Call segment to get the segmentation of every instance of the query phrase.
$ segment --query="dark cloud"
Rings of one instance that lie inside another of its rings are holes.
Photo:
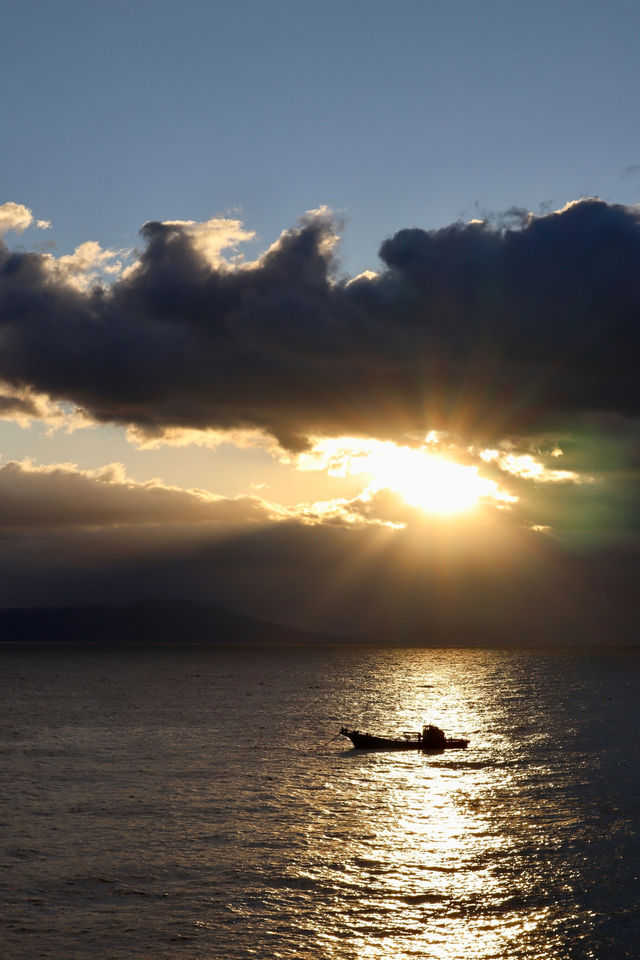
[[[24,417],[29,418],[37,418],[42,412],[35,401],[29,397],[7,396],[0,395],[0,418]]]
[[[286,234],[257,264],[240,270],[210,264],[185,225],[150,223],[142,231],[146,244],[137,269],[107,289],[81,290],[51,270],[50,257],[0,250],[0,377],[14,389],[31,389],[76,404],[99,421],[132,424],[152,434],[168,427],[203,428],[259,427],[294,449],[311,433],[361,432],[384,437],[437,427],[495,436],[551,426],[559,419],[587,411],[607,411],[636,416],[640,411],[637,369],[640,297],[640,225],[637,210],[587,199],[547,216],[527,217],[522,209],[509,210],[501,224],[461,223],[439,230],[403,229],[381,244],[382,273],[348,282],[337,277],[331,221],[323,216],[312,218]]]

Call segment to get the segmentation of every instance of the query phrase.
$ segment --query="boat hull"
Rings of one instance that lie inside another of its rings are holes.
[[[441,752],[446,749],[466,749],[469,741],[464,739],[446,738],[443,744],[431,745],[423,740],[403,738],[388,738],[376,736],[354,730],[343,728],[340,733],[350,739],[356,749],[388,751],[405,751],[409,750],[434,753]]]

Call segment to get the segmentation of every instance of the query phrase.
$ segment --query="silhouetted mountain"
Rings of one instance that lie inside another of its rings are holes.
[[[180,600],[146,600],[123,606],[105,606],[0,609],[0,641],[113,642],[197,642],[286,644],[338,643],[347,639],[332,635],[302,630],[258,619],[221,607]]]

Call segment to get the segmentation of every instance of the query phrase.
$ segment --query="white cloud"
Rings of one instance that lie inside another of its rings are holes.
[[[164,226],[175,226],[180,228],[191,240],[196,250],[213,266],[217,268],[235,266],[242,260],[242,255],[237,253],[237,248],[239,244],[253,240],[256,232],[245,229],[243,223],[239,220],[215,217],[203,222],[199,222],[191,220],[173,220],[163,221]],[[235,251],[232,257],[223,256],[223,251]]]
[[[571,483],[576,484],[592,482],[592,478],[581,476],[573,471],[549,469],[542,463],[529,454],[517,454],[505,452],[495,449],[486,449],[480,452],[481,459],[486,462],[493,462],[501,470],[521,479],[538,483]],[[556,458],[563,454],[559,448],[555,448],[550,455]]]
[[[123,267],[122,259],[128,255],[129,251],[125,249],[117,250],[103,249],[97,241],[86,241],[75,248],[74,253],[56,258],[49,254],[44,255],[43,262],[46,268],[56,279],[74,286],[80,290],[86,290],[103,275],[111,279],[122,273]]]
[[[373,280],[377,278],[379,274],[375,271],[367,269],[349,280],[345,286],[350,286],[358,281],[363,280]]]
[[[10,230],[20,233],[24,231],[34,223],[32,211],[24,205],[13,202],[7,202],[0,205],[0,237]],[[35,221],[35,226],[40,229],[48,229],[51,225],[50,221],[39,219]]]

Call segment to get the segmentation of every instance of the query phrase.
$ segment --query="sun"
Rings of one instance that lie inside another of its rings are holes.
[[[382,444],[383,449],[372,452],[369,468],[371,477],[370,492],[388,489],[400,495],[409,505],[428,513],[445,516],[466,512],[476,508],[481,500],[499,498],[498,486],[496,482],[480,476],[476,466],[460,464],[423,450],[397,446],[393,444]]]
[[[384,489],[395,493],[409,505],[426,513],[445,517],[472,511],[484,502],[490,501],[503,506],[517,499],[500,489],[497,482],[480,475],[478,466],[459,463],[443,455],[435,449],[438,443],[427,440],[419,447],[402,446],[390,441],[348,437],[318,440],[312,450],[299,457],[298,466],[302,470],[324,469],[333,477],[362,477],[367,485],[359,496],[369,499]]]

